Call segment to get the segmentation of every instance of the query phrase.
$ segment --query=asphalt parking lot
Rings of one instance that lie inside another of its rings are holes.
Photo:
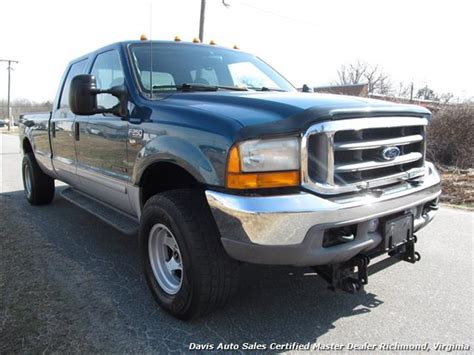
[[[436,344],[469,344],[473,350],[473,212],[442,207],[433,223],[420,233],[417,248],[423,259],[415,265],[400,263],[371,277],[364,293],[353,295],[331,292],[310,269],[245,266],[240,294],[225,310],[191,322],[181,322],[169,316],[156,306],[147,288],[139,263],[136,239],[122,234],[90,215],[57,196],[50,206],[30,207],[23,195],[20,173],[20,156],[17,136],[0,134],[1,145],[0,226],[0,353],[99,352],[116,353],[187,352],[190,344],[249,343],[301,343],[338,344],[389,343],[412,344],[429,343],[432,352]]]

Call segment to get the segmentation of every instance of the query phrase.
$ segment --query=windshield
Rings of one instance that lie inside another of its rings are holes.
[[[285,79],[269,66],[258,58],[252,55],[234,50],[195,44],[147,42],[130,45],[130,51],[131,57],[134,64],[141,90],[149,93],[151,88],[154,93],[167,92],[186,89],[185,91],[200,90],[204,87],[209,86],[215,89],[235,90],[289,91],[295,91],[294,87]]]

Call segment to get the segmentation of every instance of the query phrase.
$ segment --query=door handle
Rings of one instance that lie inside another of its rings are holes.
[[[80,140],[80,127],[79,122],[75,122],[74,125],[74,132],[75,140],[78,141]]]
[[[53,120],[53,122],[51,122],[51,127],[52,137],[55,138],[56,138],[56,124]]]

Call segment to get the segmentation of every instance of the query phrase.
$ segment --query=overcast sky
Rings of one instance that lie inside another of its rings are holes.
[[[457,96],[474,97],[474,51],[473,46],[474,24],[474,1],[470,0],[357,0],[334,0],[330,1],[310,0],[226,0],[231,6],[226,9],[219,0],[207,0],[205,41],[212,39],[225,46],[239,45],[243,50],[257,54],[299,87],[303,84],[326,85],[337,79],[337,67],[359,59],[382,67],[392,76],[394,83],[414,81],[416,88],[426,84],[438,92],[451,92]],[[149,34],[152,17],[152,39],[172,39],[178,34],[186,41],[198,36],[200,0],[62,0],[13,0],[2,1],[0,25],[0,59],[15,59],[20,61],[12,75],[12,97],[43,101],[53,99],[62,73],[70,60],[99,47],[113,42],[139,38],[142,33]],[[5,63],[0,63],[0,98],[7,97],[7,72]]]

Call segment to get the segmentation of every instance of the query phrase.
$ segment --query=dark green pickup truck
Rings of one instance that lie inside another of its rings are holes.
[[[433,165],[425,161],[425,129],[431,118],[430,112],[421,107],[395,104],[362,98],[297,92],[293,86],[272,68],[254,55],[213,45],[158,41],[130,41],[110,45],[72,61],[65,72],[51,113],[23,115],[21,121],[21,144],[24,155],[23,176],[26,197],[35,206],[53,201],[56,178],[71,186],[61,191],[62,196],[126,233],[139,236],[146,279],[158,303],[177,318],[186,319],[202,315],[226,303],[237,290],[241,262],[277,265],[311,266],[327,281],[332,289],[353,292],[362,289],[371,273],[403,260],[414,263],[420,258],[415,249],[415,232],[430,222],[437,208],[440,191],[440,178]],[[368,265],[375,257],[379,262]]]

